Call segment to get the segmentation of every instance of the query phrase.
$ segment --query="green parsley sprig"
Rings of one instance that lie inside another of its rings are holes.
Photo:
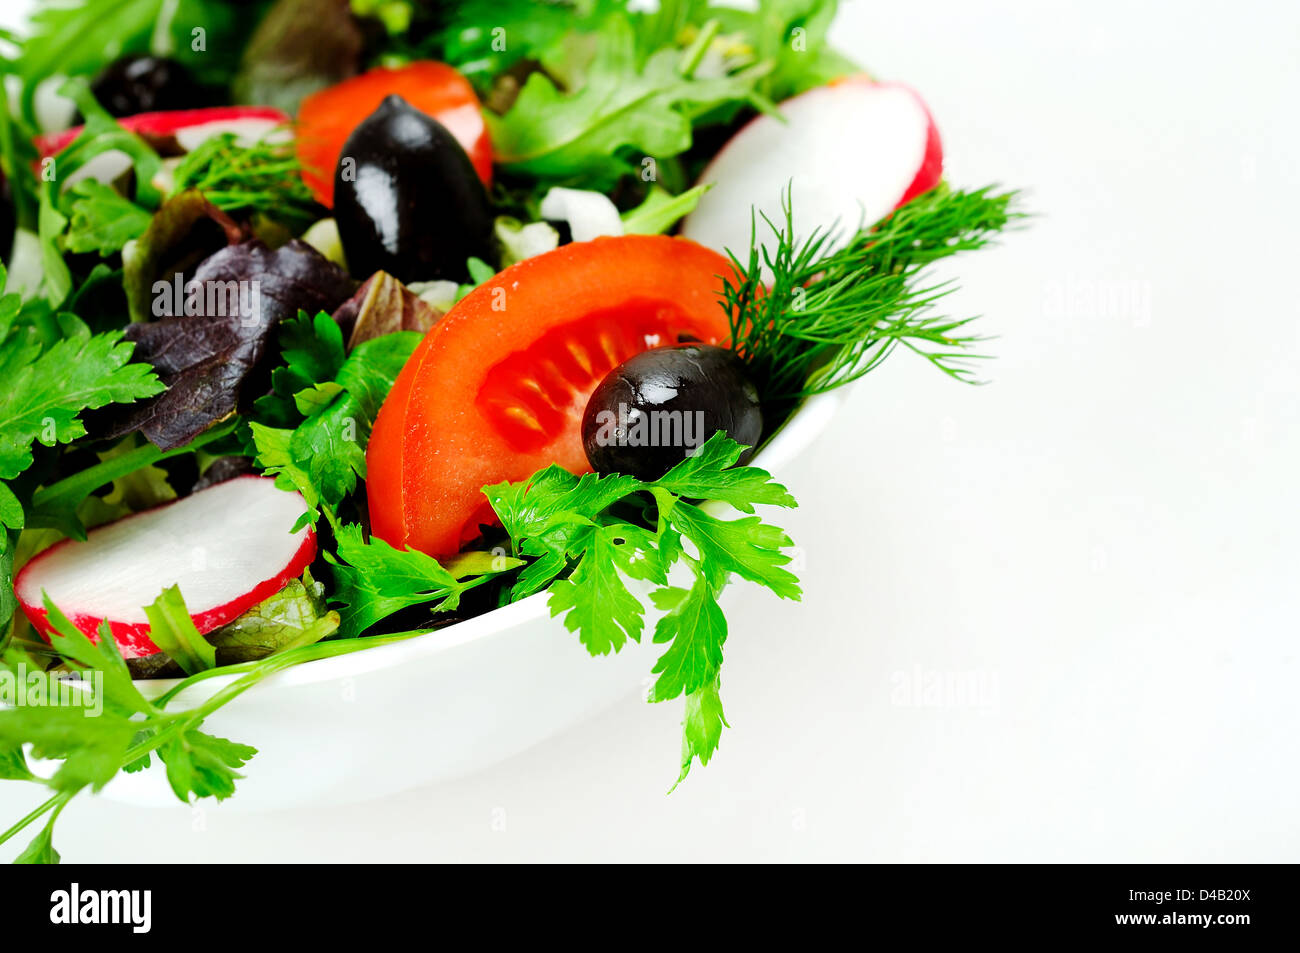
[[[744,448],[719,432],[659,480],[647,483],[622,474],[576,476],[554,465],[526,481],[485,486],[484,491],[511,538],[515,554],[529,560],[511,593],[515,599],[549,588],[549,607],[595,656],[619,651],[629,639],[639,642],[644,631],[646,606],[628,585],[633,580],[653,586],[648,600],[662,614],[654,626],[653,641],[666,647],[652,671],[657,677],[649,698],[655,702],[686,696],[680,783],[696,759],[706,765],[716,749],[725,722],[719,692],[722,652],[729,628],[717,600],[732,574],[765,587],[782,598],[800,599],[798,579],[788,570],[790,539],[783,531],[754,514],[755,505],[796,506],[795,499],[762,468],[735,465]],[[652,516],[644,523],[625,518],[617,506],[645,494],[652,500]],[[717,500],[747,514],[735,520],[720,519],[689,499]],[[688,571],[689,585],[680,585],[669,573],[679,565]]]
[[[139,692],[111,635],[103,629],[95,643],[82,633],[47,599],[46,610],[55,629],[50,642],[73,671],[101,673],[103,710],[92,719],[80,705],[25,707],[0,712],[0,779],[29,781],[44,786],[53,793],[43,802],[0,835],[1,845],[44,817],[48,820],[16,862],[22,863],[56,863],[60,858],[51,841],[54,824],[63,808],[81,791],[100,789],[121,772],[135,772],[149,767],[154,753],[161,759],[172,790],[182,801],[211,796],[220,800],[233,795],[240,768],[255,754],[257,749],[205,733],[200,728],[210,715],[271,675],[309,661],[343,655],[377,645],[393,643],[424,633],[404,632],[358,639],[339,639],[301,646],[255,661],[202,670],[186,678],[152,701]],[[193,708],[174,710],[167,706],[182,692],[208,677],[238,676]],[[22,748],[32,744],[34,755],[62,762],[50,779],[38,778],[29,768]]]

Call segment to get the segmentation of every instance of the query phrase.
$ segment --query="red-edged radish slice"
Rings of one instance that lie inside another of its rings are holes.
[[[126,659],[157,653],[143,607],[152,603],[167,586],[178,585],[200,634],[214,630],[275,593],[304,571],[316,554],[316,537],[311,527],[289,532],[307,508],[301,495],[276,488],[272,479],[247,475],[221,483],[174,502],[92,529],[85,542],[66,540],[39,554],[18,573],[14,589],[25,615],[43,637],[52,631],[43,604],[43,591],[80,631],[95,639],[100,622],[105,620]]]
[[[817,229],[838,225],[841,246],[861,222],[870,225],[939,182],[942,172],[942,149],[938,131],[923,100],[911,88],[895,83],[876,83],[864,77],[854,77],[806,92],[779,105],[784,120],[760,115],[736,133],[705,170],[699,182],[713,185],[684,223],[683,234],[720,252],[729,249],[746,263],[751,242],[751,207],[782,225],[781,196],[787,185],[791,185],[795,225],[800,239]],[[760,242],[771,237],[761,217],[756,219]]]
[[[174,137],[183,150],[190,151],[211,137],[225,133],[233,133],[241,144],[249,145],[264,139],[279,138],[286,140],[291,136],[288,126],[291,118],[275,108],[256,106],[227,106],[209,108],[142,113],[117,120],[122,127],[143,136],[157,138]],[[130,167],[130,159],[123,152],[109,151],[93,158],[69,178],[67,184],[81,178],[92,177],[101,181],[111,181]],[[42,158],[54,155],[71,143],[83,128],[79,126],[61,132],[37,137],[35,141]],[[272,135],[281,126],[284,132]]]

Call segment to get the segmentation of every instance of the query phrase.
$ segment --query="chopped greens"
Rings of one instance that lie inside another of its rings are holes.
[[[231,796],[255,748],[202,731],[207,717],[277,671],[417,636],[532,595],[594,656],[648,641],[658,648],[648,700],[684,705],[677,783],[716,754],[726,722],[720,679],[729,628],[720,597],[732,580],[750,581],[783,599],[801,599],[788,535],[757,509],[798,505],[765,469],[738,463],[745,448],[719,431],[656,481],[545,466],[524,479],[470,487],[490,529],[464,552],[440,559],[371,534],[365,456],[380,409],[426,332],[437,335],[443,312],[505,269],[567,243],[569,225],[544,221],[540,202],[555,185],[602,192],[616,207],[625,235],[671,234],[710,188],[693,180],[741,124],[790,97],[862,70],[827,44],[837,0],[658,0],[482,0],[440,5],[400,0],[257,0],[71,0],[42,7],[1,65],[16,96],[0,104],[1,224],[0,311],[0,669],[99,675],[98,718],[71,704],[0,709],[0,777],[47,787],[47,800],[0,835],[1,844],[29,830],[20,863],[55,863],[54,822],[77,792],[100,789],[120,772],[160,769],[181,801]],[[452,65],[479,93],[491,142],[494,241],[467,261],[468,282],[412,283],[344,270],[340,228],[301,178],[302,123],[251,143],[227,130],[197,142],[132,132],[95,100],[89,81],[124,54],[148,54],[181,63],[215,102],[279,106],[291,115],[306,95],[372,68],[435,59]],[[823,231],[798,242],[788,193],[781,221],[760,220],[716,304],[727,311],[733,346],[758,386],[769,434],[801,399],[862,377],[901,344],[954,377],[967,380],[968,323],[931,313],[949,286],[927,281],[927,265],[984,244],[1018,218],[1015,193],[940,186],[841,241]],[[158,653],[125,661],[106,621],[96,629],[44,598],[48,645],[18,609],[13,578],[31,558],[64,539],[86,540],[87,530],[251,471],[304,498],[320,555],[309,569],[229,623],[201,634],[178,586],[161,581],[144,612]],[[57,75],[62,104],[83,128],[69,141],[38,136],[49,117],[36,87]],[[180,675],[158,698],[146,698],[133,678]],[[23,748],[59,763],[48,780],[31,772]],[[519,333],[503,311],[500,335]]]
[[[511,172],[554,181],[582,181],[589,187],[608,186],[633,169],[640,169],[643,158],[659,159],[679,155],[691,146],[692,119],[724,103],[757,103],[753,86],[766,69],[760,65],[732,74],[713,77],[696,76],[689,58],[673,46],[655,52],[639,68],[636,38],[627,20],[618,16],[605,21],[596,40],[596,53],[578,90],[564,94],[543,72],[530,75],[511,109],[501,118],[488,117],[497,161]]]

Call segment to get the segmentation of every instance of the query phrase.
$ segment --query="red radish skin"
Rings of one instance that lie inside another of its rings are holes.
[[[122,127],[137,134],[160,137],[171,136],[191,130],[203,132],[205,138],[225,132],[261,131],[268,132],[278,126],[287,126],[291,119],[284,113],[271,107],[249,106],[224,106],[210,108],[142,113],[116,120]],[[35,141],[42,157],[54,155],[71,143],[82,130],[81,125],[56,133],[38,136]]]
[[[746,261],[751,239],[751,207],[755,207],[779,225],[784,219],[779,202],[788,182],[793,184],[794,219],[800,238],[817,229],[837,228],[840,241],[830,247],[841,247],[864,217],[868,225],[938,184],[943,174],[943,151],[939,132],[922,98],[905,84],[876,82],[865,76],[855,76],[809,91],[779,105],[786,122],[766,115],[755,118],[731,138],[702,174],[699,182],[714,184],[684,224],[683,234],[720,252],[728,249]],[[760,239],[771,238],[759,217]]]
[[[86,543],[66,539],[39,554],[23,567],[15,579],[14,589],[24,613],[36,631],[48,641],[53,629],[43,605],[43,568],[65,548],[90,545],[100,530],[116,527],[169,511],[205,494],[246,481],[255,481],[300,502],[302,497],[275,488],[273,479],[256,476],[244,476],[213,486],[199,493],[91,530]],[[309,526],[281,568],[265,578],[249,581],[249,588],[220,603],[197,610],[188,603],[196,627],[201,634],[213,631],[282,589],[292,580],[300,576],[313,560],[317,551],[316,535]],[[149,637],[150,627],[148,621],[106,618],[103,612],[88,611],[71,603],[68,598],[51,598],[78,630],[97,642],[100,623],[106,621],[124,658],[139,658],[157,653],[159,649]],[[180,583],[182,595],[186,595],[184,579],[158,579],[150,589],[155,594],[144,599],[142,605],[153,600],[163,589]],[[287,531],[287,526],[268,528],[271,532]],[[227,515],[227,522],[236,518],[238,508]],[[220,534],[225,525],[215,525],[214,535]],[[306,512],[304,503],[295,512]]]

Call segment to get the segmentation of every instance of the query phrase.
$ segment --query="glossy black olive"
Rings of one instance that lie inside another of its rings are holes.
[[[748,461],[761,436],[763,426],[758,393],[739,357],[731,349],[693,343],[653,349],[637,355],[612,370],[594,391],[585,410],[582,429],[584,449],[595,471],[626,473],[647,481],[657,479],[720,429],[748,448],[739,462]]]
[[[171,59],[144,55],[133,55],[120,58],[107,66],[92,82],[91,91],[97,101],[114,117],[124,117],[146,112],[197,108],[208,104],[206,94],[183,65]]]
[[[404,282],[441,279],[467,281],[466,261],[469,257],[490,258],[492,215],[487,194],[463,148],[439,122],[414,108],[394,94],[353,130],[342,150],[335,177],[335,215],[345,257],[354,276],[364,278],[382,269]]]

